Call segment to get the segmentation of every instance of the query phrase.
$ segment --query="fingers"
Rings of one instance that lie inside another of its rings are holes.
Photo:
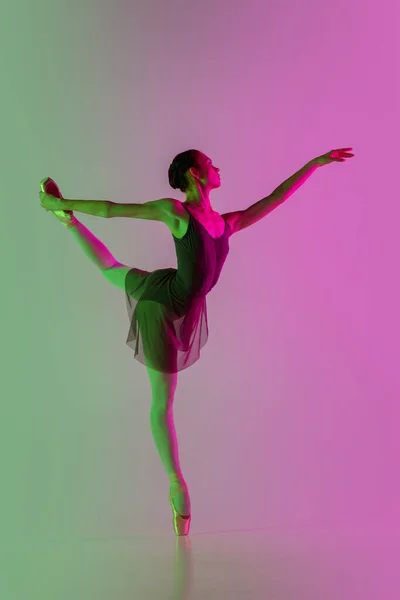
[[[334,152],[337,152],[341,154],[343,154],[348,157],[353,157],[354,155],[354,154],[349,152],[353,150],[353,148],[344,148],[342,149],[337,150]]]
[[[351,148],[342,148],[344,149],[339,149],[334,151],[334,157],[337,161],[341,162],[345,162],[345,159],[354,157],[354,154],[349,152],[350,150],[354,150]]]

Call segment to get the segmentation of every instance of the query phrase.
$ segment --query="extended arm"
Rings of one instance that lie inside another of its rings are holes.
[[[96,216],[107,218],[118,217],[125,217],[154,220],[169,223],[174,217],[174,212],[175,200],[170,198],[164,198],[157,200],[139,204],[115,203],[111,201],[95,200],[79,200],[59,198],[40,191],[41,206],[47,210],[55,211],[59,210],[74,211]]]
[[[269,195],[244,210],[223,215],[231,224],[231,229],[235,232],[245,228],[257,222],[281,204],[288,198],[311,176],[318,167],[329,164],[333,162],[345,162],[346,159],[354,157],[354,154],[350,153],[351,148],[343,148],[341,149],[333,150],[310,161],[301,169],[286,180]]]
[[[59,210],[74,211],[96,216],[107,218],[109,214],[110,207],[112,203],[110,201],[96,200],[76,200],[60,198],[44,192],[40,190],[39,195],[41,202],[41,206],[47,211],[55,211]]]
[[[259,221],[273,210],[279,206],[299,187],[304,183],[319,166],[315,161],[310,161],[301,169],[285,181],[269,195],[260,200],[246,209],[222,215],[229,223],[233,234],[254,224]]]
[[[269,195],[246,209],[243,213],[243,227],[247,227],[261,219],[285,201],[320,167],[313,159],[302,168],[286,180]]]
[[[275,202],[278,201],[281,203],[285,201],[289,197],[320,167],[313,159],[293,175],[286,180],[272,192],[272,193],[268,198],[273,197]]]
[[[96,200],[84,200],[64,199],[60,199],[61,206],[61,210],[69,210],[83,213],[95,216],[107,218],[108,216],[109,210],[111,203],[110,201]]]

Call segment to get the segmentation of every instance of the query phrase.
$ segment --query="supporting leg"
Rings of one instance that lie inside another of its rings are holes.
[[[152,403],[150,414],[150,419],[151,429],[156,446],[158,452],[167,474],[171,482],[180,480],[184,481],[180,465],[178,445],[173,415],[173,409],[172,405],[165,409],[159,407],[157,401]]]
[[[181,487],[181,492],[177,494],[174,499],[175,507],[182,516],[187,515],[191,513],[190,498],[180,465],[177,439],[173,416],[173,408],[172,403],[165,409],[159,408],[157,400],[152,403],[151,412],[151,428],[156,447],[167,474],[170,480],[171,487],[174,491],[176,487]]]
[[[190,514],[191,510],[189,493],[182,472],[179,459],[178,444],[173,415],[173,404],[178,378],[178,373],[165,373],[157,371],[151,368],[146,364],[152,390],[152,400],[150,420],[152,433],[156,447],[170,481],[171,488],[171,492],[180,491],[174,498],[173,502],[177,510],[182,516]]]

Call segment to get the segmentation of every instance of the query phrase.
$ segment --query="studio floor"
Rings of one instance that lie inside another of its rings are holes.
[[[400,541],[398,535],[387,533],[324,531],[317,532],[301,531],[246,530],[246,531],[195,533],[183,538],[176,538],[174,534],[159,536],[40,541],[11,542],[0,544],[1,557],[0,597],[9,600],[136,600],[142,599],[151,600],[240,600],[398,600],[400,596]]]

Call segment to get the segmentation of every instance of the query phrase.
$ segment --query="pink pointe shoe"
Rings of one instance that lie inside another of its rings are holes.
[[[57,184],[50,177],[46,177],[41,181],[40,186],[42,192],[49,194],[58,198],[62,199],[63,197]],[[68,228],[72,227],[76,221],[72,211],[56,210],[51,212]]]
[[[191,519],[191,515],[185,516],[181,516],[177,511],[173,503],[173,499],[177,494],[181,493],[182,490],[178,488],[172,495],[171,491],[169,495],[169,500],[173,513],[173,524],[176,536],[185,536],[189,534]]]

